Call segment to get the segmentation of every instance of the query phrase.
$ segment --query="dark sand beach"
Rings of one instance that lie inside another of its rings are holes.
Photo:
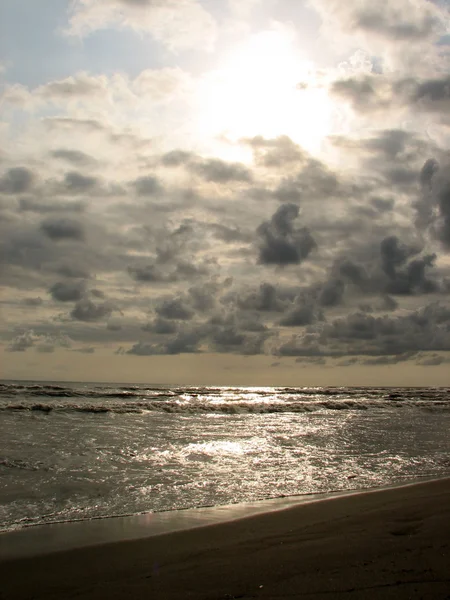
[[[335,598],[370,599],[450,599],[450,478],[433,481],[327,499],[224,523],[137,540],[105,544],[25,558],[3,560],[0,564],[0,600],[81,598],[98,599],[175,599],[186,598],[211,600],[263,598],[267,599],[302,598],[308,599]]]

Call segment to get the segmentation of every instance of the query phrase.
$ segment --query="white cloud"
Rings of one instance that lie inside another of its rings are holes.
[[[217,33],[215,20],[202,6],[197,0],[77,0],[73,5],[69,21],[69,27],[65,32],[70,35],[85,36],[95,31],[113,26],[120,28],[129,28],[142,32],[148,32],[156,39],[173,51],[196,47],[201,50],[210,50],[214,45]]]

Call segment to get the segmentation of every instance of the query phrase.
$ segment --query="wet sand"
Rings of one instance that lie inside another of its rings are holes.
[[[309,599],[341,598],[362,599],[450,599],[450,478],[435,481],[344,496],[299,505],[233,521],[136,540],[116,542],[25,558],[6,559],[0,562],[0,600],[75,598],[105,599],[204,599],[212,600],[265,598],[270,599],[300,598]]]

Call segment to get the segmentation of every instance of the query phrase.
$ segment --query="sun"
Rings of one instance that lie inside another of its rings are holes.
[[[318,152],[325,137],[330,133],[332,114],[332,104],[325,88],[316,85],[313,64],[306,60],[296,48],[292,36],[283,31],[271,30],[258,33],[234,50],[219,68],[205,78],[201,91],[202,99],[200,126],[203,135],[223,135],[232,140],[259,135],[269,138],[286,135],[310,152]]]

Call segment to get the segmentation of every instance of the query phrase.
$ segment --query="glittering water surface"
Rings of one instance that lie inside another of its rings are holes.
[[[450,397],[448,389],[402,388],[217,388],[122,386],[118,387],[87,384],[22,384],[0,383],[0,526],[4,528],[40,523],[239,502],[290,495],[370,487],[423,477],[450,475],[450,449],[448,438],[450,419]]]

